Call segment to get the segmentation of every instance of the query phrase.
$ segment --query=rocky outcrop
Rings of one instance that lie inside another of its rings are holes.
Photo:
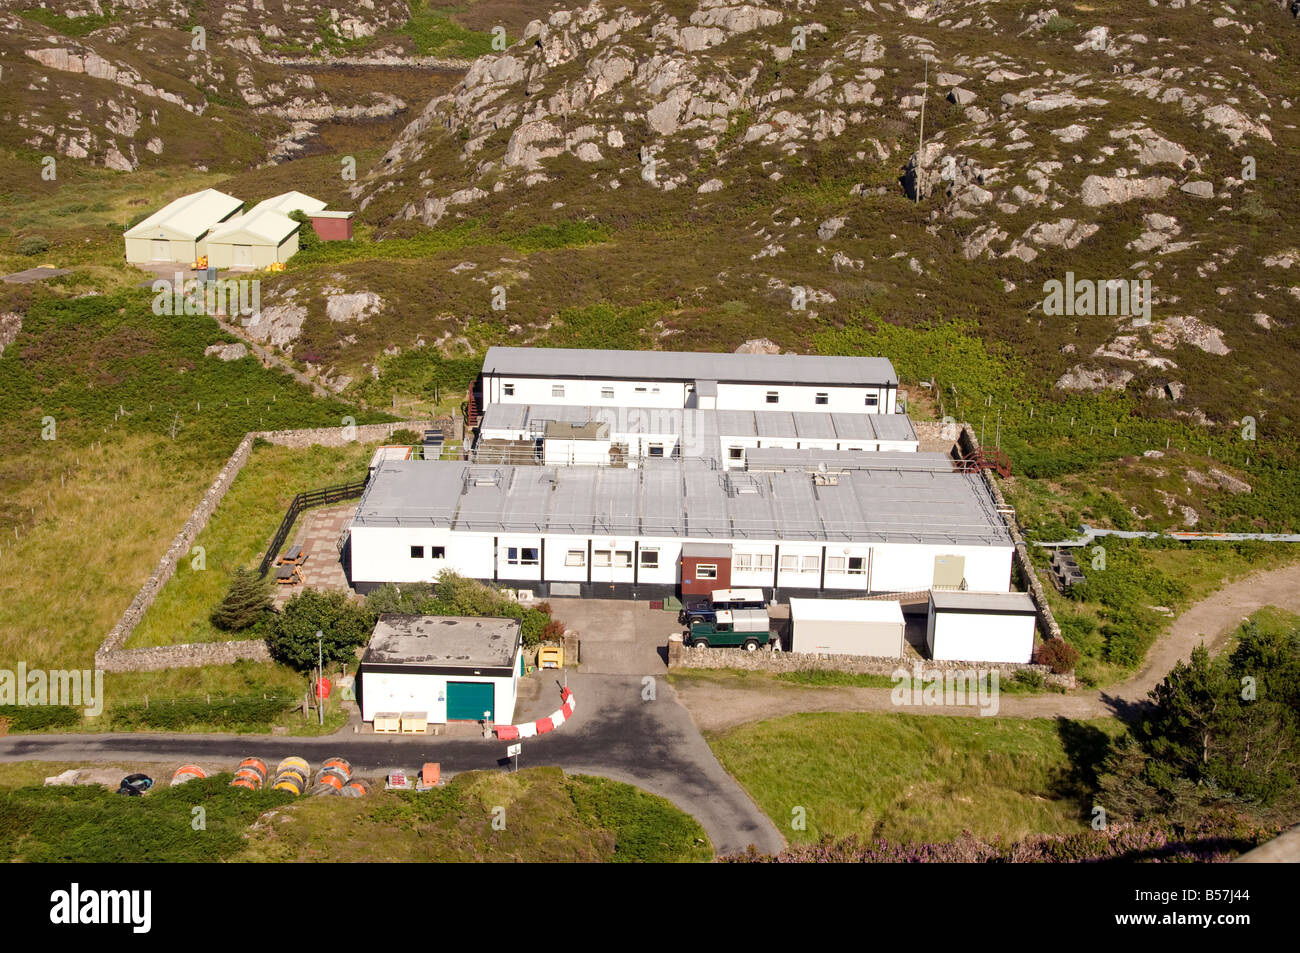
[[[219,360],[226,362],[242,359],[248,355],[248,348],[243,342],[236,343],[219,343],[208,346],[204,352],[205,356],[215,357]]]

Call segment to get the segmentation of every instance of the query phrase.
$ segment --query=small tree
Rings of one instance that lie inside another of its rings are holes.
[[[1073,672],[1079,658],[1079,652],[1059,637],[1054,637],[1047,640],[1037,647],[1033,655],[1033,661],[1037,664],[1048,665],[1055,674],[1066,674]]]
[[[349,662],[355,659],[355,649],[366,644],[374,626],[375,616],[367,607],[352,601],[342,592],[307,589],[291,599],[268,625],[267,644],[274,658],[302,672],[310,672],[316,665],[318,656],[317,631],[323,634],[322,646],[324,662]]]
[[[299,249],[303,251],[309,250],[321,244],[321,240],[316,233],[309,217],[301,209],[290,212],[288,217],[292,220],[299,223],[298,235],[299,241]]]
[[[250,628],[264,620],[272,605],[269,580],[260,577],[250,569],[240,567],[235,570],[226,597],[211,611],[210,620],[214,626],[225,631],[240,631]]]

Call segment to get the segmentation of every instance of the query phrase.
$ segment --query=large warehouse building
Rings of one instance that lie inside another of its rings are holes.
[[[671,594],[704,578],[711,588],[754,587],[769,596],[924,591],[937,585],[1005,592],[1009,587],[1013,544],[980,475],[958,469],[947,455],[926,453],[855,454],[831,467],[818,461],[818,451],[784,451],[804,458],[758,470],[723,469],[708,459],[647,460],[638,468],[610,466],[484,465],[461,461],[385,461],[378,466],[359,505],[350,530],[352,583],[362,592],[386,582],[432,581],[444,569],[502,585],[553,595],[641,597]],[[681,571],[683,547],[710,543],[715,560],[691,559],[692,576],[686,580]]]

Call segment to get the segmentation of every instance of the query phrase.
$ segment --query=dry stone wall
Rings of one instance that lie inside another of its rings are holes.
[[[1010,679],[1020,672],[1036,672],[1042,676],[1046,685],[1070,689],[1076,686],[1074,675],[1054,675],[1049,666],[1033,664],[995,663],[972,661],[945,661],[770,651],[764,650],[750,652],[740,648],[689,648],[684,645],[679,634],[669,638],[668,663],[670,669],[724,669],[778,673],[812,670],[890,676],[901,667],[911,673],[915,664],[919,664],[923,672],[971,670],[997,671],[1000,679]]]
[[[195,540],[207,523],[249,458],[254,442],[259,438],[276,445],[299,448],[315,445],[338,447],[354,441],[366,442],[385,438],[398,429],[421,430],[432,425],[427,421],[401,421],[347,427],[251,432],[246,435],[226,462],[153,571],[95,653],[95,667],[106,672],[141,671],[231,663],[242,659],[269,660],[269,651],[264,641],[258,640],[191,644],[127,650],[123,647],[159,593],[174,574],[179,560],[190,553]]]

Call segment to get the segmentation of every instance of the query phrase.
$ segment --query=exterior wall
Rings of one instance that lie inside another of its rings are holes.
[[[674,383],[649,381],[603,380],[499,377],[495,375],[485,375],[483,393],[484,406],[494,403],[521,403],[587,406],[624,406],[682,408],[686,402],[686,384],[679,382]],[[564,397],[556,397],[551,389],[558,385],[564,387]],[[514,395],[506,395],[503,386],[506,382],[514,385]],[[602,397],[602,389],[613,387],[614,397]]]
[[[499,582],[514,580],[526,589],[544,581],[590,584],[597,589],[631,592],[632,585],[675,588],[680,581],[684,594],[705,594],[719,588],[777,588],[781,595],[826,592],[853,595],[891,591],[923,591],[932,587],[935,557],[952,554],[965,556],[965,578],[972,591],[1010,592],[1012,547],[955,547],[941,544],[780,542],[772,540],[709,540],[732,544],[733,559],[680,557],[683,540],[665,537],[627,537],[470,533],[431,528],[362,526],[351,529],[351,577],[355,585],[390,582],[433,582],[444,567],[468,577]],[[630,552],[632,566],[595,566],[595,553],[602,550]],[[697,581],[694,568],[698,562],[719,564],[717,580]],[[658,568],[641,567],[641,550],[658,548]],[[570,549],[584,552],[583,566],[566,566]],[[524,565],[522,549],[538,549],[538,565]],[[862,572],[848,572],[851,558],[862,560]],[[436,560],[429,555],[433,546],[444,547],[445,557]],[[410,557],[410,546],[425,546],[423,558]],[[817,570],[805,569],[804,557],[816,557]],[[519,549],[519,563],[509,563],[508,549]],[[843,568],[833,569],[829,560],[844,559]],[[742,569],[743,556],[751,556],[750,569]],[[790,557],[798,557],[797,569],[788,565]]]
[[[1032,657],[1036,619],[1034,615],[990,614],[939,611],[931,610],[927,626],[927,638],[932,658],[939,660],[1028,663]]]
[[[154,238],[125,238],[126,262],[136,264],[140,264],[158,261],[168,261],[190,265],[201,253],[197,242],[172,238],[165,239],[168,244],[168,253],[166,258],[157,258],[154,253]]]
[[[792,625],[792,652],[881,657],[902,657],[904,626],[898,623],[854,621],[808,620],[794,619]]]
[[[548,439],[543,441],[543,462],[547,465],[609,465],[611,442],[607,440],[578,440]]]
[[[325,217],[308,216],[312,226],[319,238],[324,241],[341,240],[351,240],[353,236],[353,223],[351,218]]]
[[[494,721],[499,724],[509,724],[513,721],[517,695],[516,677],[478,677],[469,672],[464,675],[370,672],[363,665],[361,677],[362,721],[373,721],[376,712],[402,712],[407,711],[426,712],[430,723],[445,724],[447,720],[447,685],[448,681],[481,683],[490,682],[494,687]]]
[[[298,231],[296,230],[283,240],[275,250],[274,261],[282,262],[286,262],[298,251],[300,243]]]
[[[949,554],[963,556],[965,560],[964,574],[969,590],[1000,592],[1009,592],[1013,549],[1009,543],[998,547],[950,546],[939,544],[918,545],[887,543],[874,546],[871,571],[871,588],[875,591],[915,591],[929,588],[933,585],[934,561],[936,556]]]
[[[692,383],[677,381],[637,381],[605,379],[537,378],[484,375],[483,401],[485,406],[494,403],[524,403],[590,406],[624,406],[678,408],[697,405]],[[896,388],[887,386],[799,385],[772,383],[720,383],[716,399],[707,402],[719,409],[801,411],[860,413],[896,413]],[[768,391],[778,392],[778,404],[767,403]],[[818,404],[815,398],[818,393],[827,393],[827,404]],[[552,389],[556,384],[564,387],[563,397],[555,396]],[[507,383],[515,385],[513,394],[507,395],[502,386]],[[867,405],[867,394],[877,397],[876,406]],[[603,396],[606,388],[612,388],[613,396]]]
[[[847,413],[893,413],[894,388],[882,386],[803,385],[772,383],[723,383],[719,382],[716,407],[723,409],[797,411]],[[767,393],[777,391],[778,402],[774,404],[767,401]],[[818,404],[815,397],[820,393],[827,394],[828,404]],[[878,403],[874,406],[867,405],[866,398],[868,394],[875,396]]]

